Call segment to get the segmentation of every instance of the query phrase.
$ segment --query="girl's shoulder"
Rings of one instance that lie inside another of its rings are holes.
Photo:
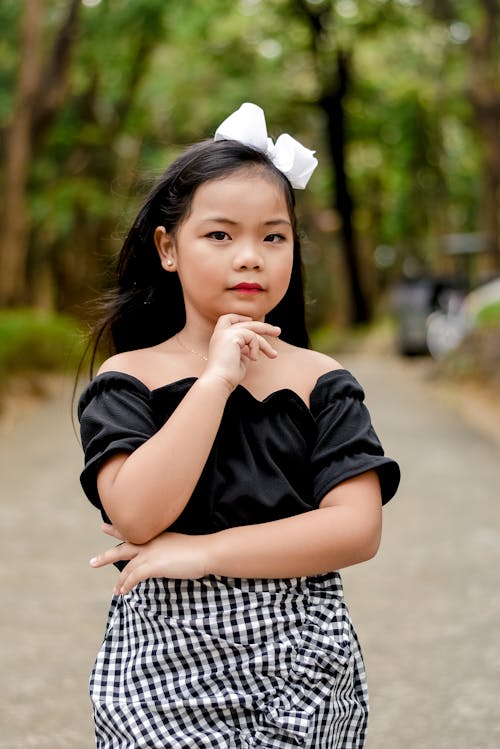
[[[147,349],[140,349],[119,353],[110,357],[101,364],[97,372],[98,376],[105,373],[116,372],[133,376],[140,380],[144,380],[141,376],[149,367],[150,356]],[[146,386],[149,383],[145,382]]]
[[[105,360],[100,366],[97,373],[99,375],[108,372],[114,371],[127,374],[136,375],[134,370],[147,363],[150,357],[148,349],[140,349],[138,350],[133,350],[120,353],[114,355]]]
[[[278,349],[281,368],[280,379],[288,383],[288,387],[302,397],[305,402],[309,402],[312,394],[323,376],[335,371],[343,371],[344,367],[335,359],[325,354],[309,349],[300,348],[281,341]]]
[[[282,342],[280,349],[284,355],[288,360],[288,366],[298,369],[306,380],[315,382],[322,375],[335,370],[344,369],[343,365],[332,357],[323,353],[314,350],[301,348],[287,343]]]
[[[181,364],[178,356],[171,352],[167,342],[161,346],[157,346],[118,353],[110,357],[102,363],[96,375],[108,372],[117,372],[131,376],[140,381],[151,391],[171,381],[179,379],[183,376]]]

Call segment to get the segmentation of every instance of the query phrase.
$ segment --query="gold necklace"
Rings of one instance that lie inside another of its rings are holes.
[[[189,347],[183,343],[179,335],[177,334],[176,333],[175,337],[180,346],[190,353],[194,354],[200,358],[205,361],[208,361],[208,357],[205,355]]]

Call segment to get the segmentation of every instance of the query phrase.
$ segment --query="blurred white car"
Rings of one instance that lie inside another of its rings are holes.
[[[464,297],[463,300],[451,298],[446,308],[435,311],[427,318],[427,344],[429,351],[434,358],[441,358],[459,346],[467,334],[476,326],[479,314],[487,307],[496,303],[500,303],[500,277],[479,286]]]

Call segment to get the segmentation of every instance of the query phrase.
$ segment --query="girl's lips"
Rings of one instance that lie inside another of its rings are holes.
[[[231,286],[231,291],[238,291],[244,294],[256,294],[260,291],[262,291],[262,286],[257,283],[240,283],[235,286]]]
[[[232,290],[247,292],[253,292],[253,293],[257,292],[262,291],[262,287],[258,284],[248,283],[240,283],[230,289]]]

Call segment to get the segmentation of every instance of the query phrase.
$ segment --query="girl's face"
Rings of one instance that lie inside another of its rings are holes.
[[[294,242],[292,226],[283,190],[270,178],[259,172],[238,171],[225,178],[204,183],[195,192],[189,214],[177,228],[175,234],[168,234],[159,226],[154,234],[163,269],[177,272],[183,289],[187,320],[214,324],[221,314],[235,313],[262,320],[282,299],[289,285],[292,267]]]

